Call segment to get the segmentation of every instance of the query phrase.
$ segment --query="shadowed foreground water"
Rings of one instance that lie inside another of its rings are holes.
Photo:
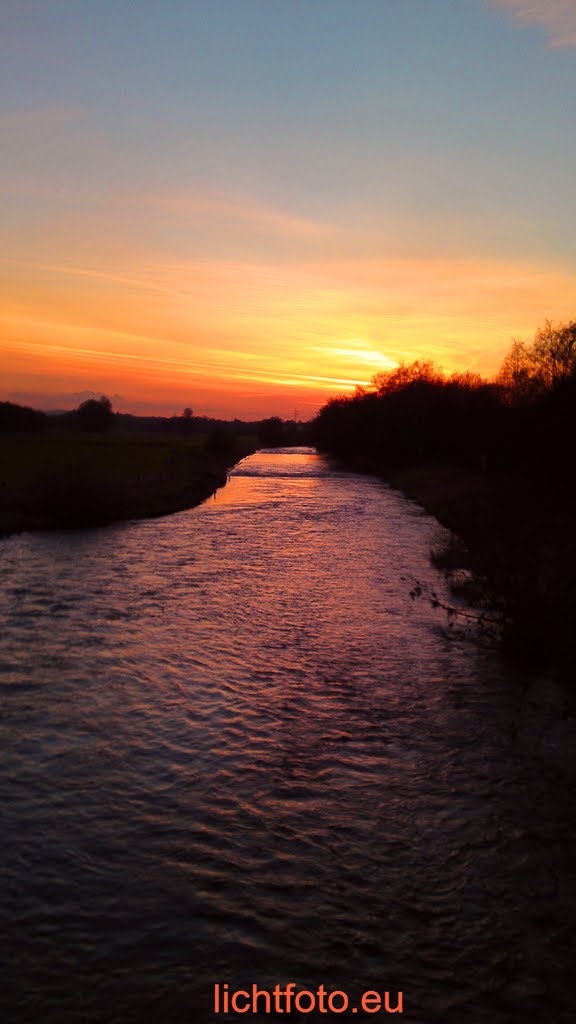
[[[570,971],[574,956],[574,795],[546,773],[515,740],[514,725],[520,686],[495,653],[446,634],[439,613],[408,596],[412,578],[442,586],[427,557],[438,526],[406,499],[370,479],[333,470],[309,449],[258,453],[239,465],[227,486],[202,507],[164,519],[87,531],[20,536],[0,543],[2,832],[2,957],[6,972],[0,998],[9,1022],[192,1022],[225,1019],[210,1014],[212,986],[286,983],[344,989],[352,996],[368,988],[404,992],[404,1016],[309,1016],[306,1020],[403,1019],[412,1022],[573,1022],[576,1004]]]

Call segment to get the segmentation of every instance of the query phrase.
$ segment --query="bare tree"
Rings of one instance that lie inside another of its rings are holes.
[[[533,362],[530,351],[526,343],[515,339],[496,377],[496,382],[502,390],[510,404],[520,404],[535,399],[541,392],[541,383],[535,374]]]
[[[555,325],[548,319],[537,331],[532,344],[514,340],[508,353],[496,378],[496,383],[501,386],[512,404],[516,404],[537,399],[548,392],[555,389],[564,381],[576,375],[576,321]]]
[[[546,390],[554,389],[565,380],[576,373],[576,320],[566,324],[555,325],[547,319],[542,327],[537,330],[531,352],[536,371],[541,379]]]

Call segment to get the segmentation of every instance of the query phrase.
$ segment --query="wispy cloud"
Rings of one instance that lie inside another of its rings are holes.
[[[97,280],[107,281],[117,284],[124,285],[149,292],[171,295],[186,294],[181,290],[132,276],[121,272],[103,271],[95,267],[88,267],[72,265],[47,263],[33,260],[20,259],[9,257],[0,257],[0,264],[22,268],[34,271],[44,271],[48,273],[72,277],[82,277]]]
[[[247,196],[226,194],[218,192],[197,190],[189,193],[159,193],[141,197],[135,201],[156,209],[181,218],[196,220],[203,217],[257,232],[292,238],[309,238],[326,234],[328,227],[324,225],[297,215],[289,211],[256,200]]]
[[[552,47],[561,48],[576,46],[576,0],[491,0],[492,5],[510,12],[516,21],[524,25],[542,25],[547,34]]]
[[[41,128],[50,128],[60,124],[74,123],[80,121],[84,118],[84,111],[78,106],[60,106],[54,105],[49,107],[29,108],[19,108],[0,112],[0,128],[4,131],[19,130],[23,129],[31,131],[35,131]]]

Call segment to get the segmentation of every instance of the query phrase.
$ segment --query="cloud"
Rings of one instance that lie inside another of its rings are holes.
[[[203,218],[250,230],[260,234],[267,234],[290,238],[311,238],[326,234],[328,230],[327,226],[296,215],[290,212],[245,196],[198,190],[189,194],[165,193],[143,196],[135,200],[149,207],[186,220],[196,220]]]
[[[46,108],[23,108],[7,110],[0,112],[0,130],[5,131],[23,130],[34,132],[42,128],[51,129],[60,124],[75,123],[84,119],[84,111],[78,106],[58,106],[54,105]]]
[[[576,0],[491,0],[493,5],[510,12],[515,20],[524,25],[541,25],[549,37],[550,45],[555,48],[576,47]]]
[[[184,294],[182,290],[163,285],[157,284],[152,281],[135,277],[126,273],[100,270],[96,267],[88,267],[72,265],[47,263],[40,261],[7,257],[0,257],[0,264],[27,269],[31,271],[43,271],[47,273],[72,277],[82,277],[97,280],[106,281],[136,289],[141,289],[148,292],[170,295]]]

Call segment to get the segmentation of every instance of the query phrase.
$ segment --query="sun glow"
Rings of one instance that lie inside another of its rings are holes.
[[[559,317],[570,315],[574,278],[535,267],[468,261],[401,259],[340,261],[326,256],[325,260],[286,265],[196,260],[177,265],[143,260],[105,272],[96,267],[4,260],[2,267],[10,296],[5,302],[0,322],[5,394],[39,391],[42,378],[48,394],[58,380],[61,390],[97,389],[118,394],[126,410],[137,402],[155,411],[174,412],[188,403],[206,413],[252,417],[275,414],[291,415],[295,404],[312,413],[330,393],[346,392],[367,384],[376,372],[416,358],[431,358],[446,370],[469,368],[489,373],[495,370],[515,330],[530,332],[544,310],[553,308]]]
[[[530,333],[545,309],[553,308],[561,317],[570,313],[574,282],[572,275],[520,264],[415,258],[337,260],[327,253],[324,259],[293,261],[288,264],[220,260],[156,261],[143,255],[111,260],[108,271],[94,265],[68,265],[61,260],[29,261],[23,258],[3,260],[1,267],[10,301],[5,304],[1,322],[5,393],[38,392],[41,378],[54,390],[56,405],[63,390],[98,389],[118,394],[124,410],[139,402],[153,410],[172,413],[189,404],[210,414],[234,416],[291,415],[295,403],[310,416],[331,393],[345,392],[368,383],[378,371],[395,367],[401,359],[434,358],[442,368],[494,372],[514,330]]]

